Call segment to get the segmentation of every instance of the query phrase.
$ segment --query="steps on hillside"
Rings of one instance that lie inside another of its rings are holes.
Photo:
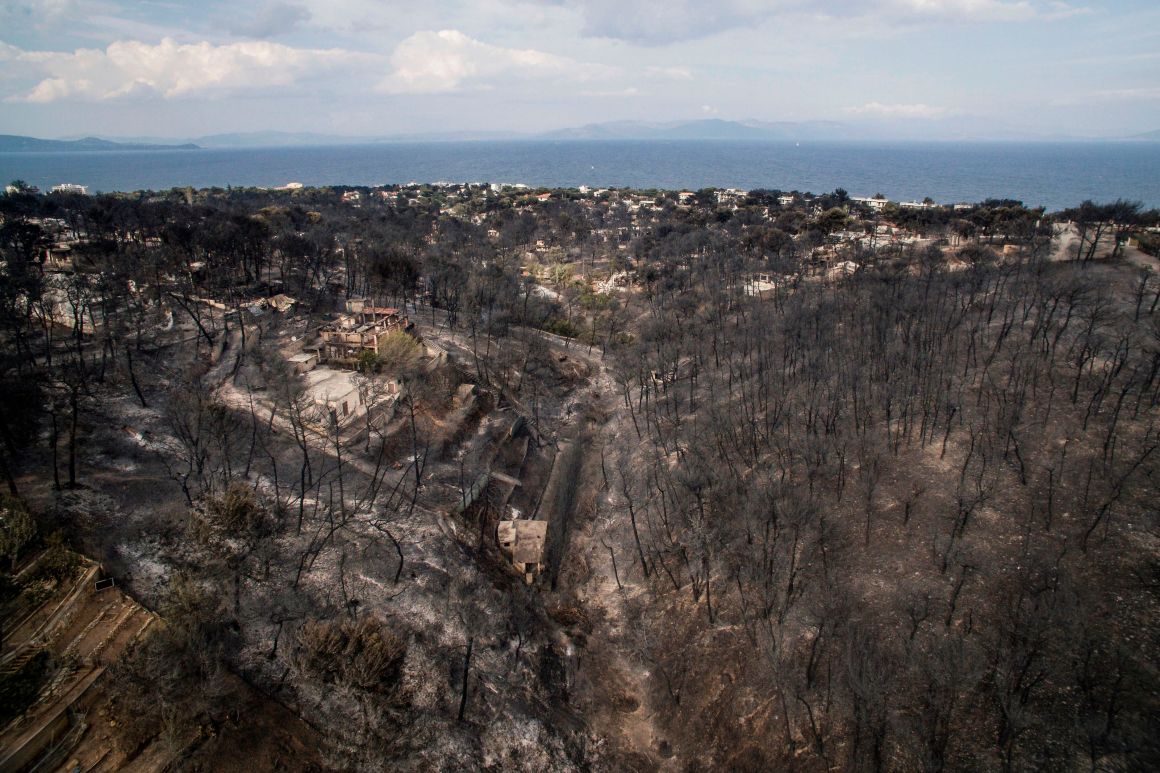
[[[0,665],[0,677],[4,678],[8,678],[14,675],[22,669],[34,658],[40,653],[44,651],[44,647],[27,647],[13,653],[11,658]]]
[[[5,637],[5,644],[12,649],[0,657],[0,664],[5,663],[26,646],[46,643],[60,627],[68,623],[79,602],[83,600],[84,596],[92,591],[92,585],[101,568],[96,564],[90,563],[87,568],[73,583],[70,589],[65,592],[62,599],[60,592],[28,616]],[[56,598],[61,598],[57,604],[51,603]]]

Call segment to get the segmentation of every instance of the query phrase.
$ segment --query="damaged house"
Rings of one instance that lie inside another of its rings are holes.
[[[393,333],[409,331],[412,326],[405,314],[395,308],[373,306],[363,299],[352,299],[347,302],[347,313],[341,314],[333,321],[323,326],[319,331],[320,339],[319,348],[321,360],[346,365],[353,365],[363,353],[370,352],[378,356],[387,336]]]
[[[547,521],[531,520],[502,520],[497,524],[497,541],[501,550],[512,562],[517,571],[524,575],[526,583],[531,584],[543,568],[543,559],[548,525]]]

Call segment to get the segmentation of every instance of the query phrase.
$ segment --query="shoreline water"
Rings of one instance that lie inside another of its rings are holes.
[[[16,178],[45,189],[64,182],[89,186],[90,191],[161,190],[176,187],[277,187],[295,179],[313,187],[332,185],[375,185],[446,180],[462,182],[520,182],[535,187],[566,188],[579,186],[684,189],[711,187],[761,188],[821,193],[844,187],[851,195],[883,194],[895,200],[931,198],[945,204],[1006,197],[1053,211],[1077,205],[1084,200],[1108,201],[1120,198],[1142,202],[1145,208],[1160,207],[1160,143],[872,142],[637,141],[543,141],[410,142],[357,145],[229,149],[38,152],[0,153],[0,177],[5,183]]]

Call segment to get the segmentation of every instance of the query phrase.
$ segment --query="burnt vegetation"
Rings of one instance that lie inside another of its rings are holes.
[[[109,705],[125,760],[167,748],[175,764],[205,765],[269,703],[303,721],[313,746],[281,751],[299,767],[434,769],[1138,770],[1160,768],[1157,477],[1160,473],[1160,285],[1149,250],[1159,218],[1134,203],[1091,204],[1053,215],[1002,199],[956,208],[772,191],[545,191],[468,185],[330,189],[177,191],[93,197],[12,188],[0,201],[0,445],[6,597],[20,594],[19,561],[41,533],[59,530],[165,621],[110,672]],[[361,414],[320,398],[292,357],[355,298],[408,314],[412,326],[343,365]],[[507,556],[496,542],[497,524],[522,518],[548,522],[541,552]],[[5,689],[29,703],[26,674]]]

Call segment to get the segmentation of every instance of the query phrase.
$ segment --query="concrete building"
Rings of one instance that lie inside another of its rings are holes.
[[[318,368],[305,373],[306,392],[320,411],[320,423],[330,422],[339,426],[352,418],[365,414],[367,409],[355,379],[355,374],[350,371],[341,371],[324,368]]]
[[[548,525],[546,521],[528,520],[503,520],[497,524],[497,541],[502,552],[510,559],[517,570],[524,575],[526,583],[531,584],[535,578],[543,569],[543,559]]]
[[[889,202],[885,197],[876,196],[872,197],[850,197],[851,201],[864,205],[875,211],[884,209]]]
[[[318,365],[319,359],[319,354],[315,351],[305,351],[288,357],[289,362],[293,368],[296,374],[306,373],[311,371]]]
[[[319,331],[321,360],[352,366],[364,352],[379,354],[387,336],[394,332],[405,331],[410,328],[409,320],[399,309],[373,306],[367,299],[352,299],[347,302],[347,313],[338,316],[336,320],[323,326]]]

